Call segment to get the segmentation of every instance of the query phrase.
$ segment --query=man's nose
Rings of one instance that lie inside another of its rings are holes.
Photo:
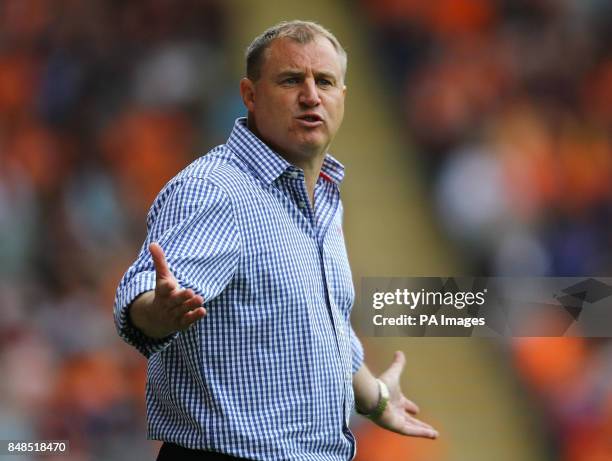
[[[319,105],[321,101],[319,96],[318,89],[314,80],[306,79],[303,84],[299,96],[299,102],[304,105],[308,107],[313,107]]]

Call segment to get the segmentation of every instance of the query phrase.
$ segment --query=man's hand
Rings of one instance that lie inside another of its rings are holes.
[[[383,413],[373,421],[378,425],[384,428],[403,435],[430,438],[438,438],[438,432],[431,426],[414,417],[420,411],[416,404],[405,397],[400,388],[400,379],[405,363],[404,353],[397,351],[393,363],[385,372],[380,375],[379,379],[385,383],[389,390],[389,400]],[[355,394],[356,404],[361,411],[370,412],[375,408],[380,397],[378,383],[365,364],[353,376],[353,386]]]
[[[134,300],[129,309],[129,313],[132,323],[146,335],[157,339],[162,338],[180,330],[185,330],[192,324],[205,316],[207,311],[202,306],[204,301],[202,297],[196,294],[190,289],[181,289],[170,271],[162,248],[156,243],[151,243],[149,249],[154,263],[156,274],[156,289],[144,293]]]
[[[388,386],[390,397],[387,407],[381,416],[374,422],[384,428],[404,435],[431,438],[434,439],[438,437],[438,432],[430,425],[414,417],[419,411],[418,406],[413,402],[405,397],[402,392],[400,386],[400,379],[405,363],[405,355],[400,351],[395,352],[394,360],[390,367],[378,377]]]

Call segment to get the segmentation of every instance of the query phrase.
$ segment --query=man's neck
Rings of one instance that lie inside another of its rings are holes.
[[[307,192],[311,206],[314,207],[314,191],[326,154],[326,149],[320,152],[312,152],[301,154],[290,154],[279,149],[275,146],[264,139],[259,132],[249,116],[247,120],[247,126],[256,136],[276,153],[293,165],[303,170]]]
[[[304,171],[305,181],[307,191],[311,206],[314,208],[314,191],[316,184],[318,178],[321,170],[324,159],[325,154],[323,153],[318,157],[309,162],[305,165],[301,165],[291,162],[296,166]]]

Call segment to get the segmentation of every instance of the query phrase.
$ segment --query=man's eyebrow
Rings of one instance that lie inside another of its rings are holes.
[[[303,76],[304,72],[299,70],[295,70],[287,69],[288,70],[283,70],[278,73],[277,76],[279,78],[286,77],[290,77]]]
[[[324,78],[335,81],[339,78],[332,72],[324,71],[319,71],[321,72],[316,72],[315,75],[318,78]]]
[[[288,69],[280,71],[277,75],[277,78],[294,77],[303,77],[305,73],[301,70],[295,69]],[[315,78],[326,78],[330,80],[336,81],[338,78],[333,72],[329,71],[319,71],[315,73]]]

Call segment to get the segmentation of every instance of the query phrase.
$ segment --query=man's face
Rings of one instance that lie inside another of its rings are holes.
[[[240,86],[243,99],[250,113],[252,128],[260,138],[276,151],[287,156],[288,160],[299,163],[313,158],[326,151],[340,126],[344,115],[344,101],[346,89],[344,83],[340,57],[329,40],[323,37],[318,37],[309,43],[301,44],[288,38],[275,39],[265,52],[260,77],[255,83],[245,78]]]

